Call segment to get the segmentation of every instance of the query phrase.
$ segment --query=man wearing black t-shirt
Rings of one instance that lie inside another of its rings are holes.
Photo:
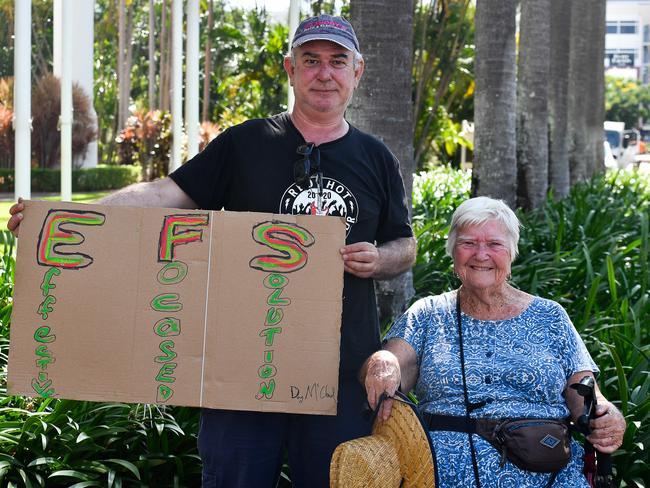
[[[295,93],[295,105],[291,113],[283,113],[267,119],[251,120],[223,132],[200,153],[165,179],[133,185],[103,199],[101,204],[214,209],[283,213],[304,213],[344,216],[347,230],[346,245],[340,250],[346,272],[344,278],[340,373],[337,416],[327,416],[212,410],[203,409],[199,437],[199,449],[203,464],[203,487],[254,488],[276,486],[286,447],[294,487],[328,487],[330,455],[340,442],[369,434],[371,425],[362,416],[366,395],[356,376],[364,360],[380,347],[379,331],[373,280],[391,278],[407,270],[415,259],[415,243],[409,223],[404,188],[397,161],[383,143],[351,126],[343,116],[363,72],[364,64],[352,26],[343,18],[323,15],[303,21],[298,28],[284,65]],[[9,229],[17,233],[24,207],[20,201],[10,209]]]

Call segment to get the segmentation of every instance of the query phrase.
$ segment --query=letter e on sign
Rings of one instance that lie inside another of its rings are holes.
[[[93,263],[93,259],[90,255],[80,252],[71,252],[85,241],[85,236],[78,230],[72,228],[76,226],[102,226],[105,221],[105,215],[96,212],[50,209],[46,217],[39,234],[37,249],[37,263],[42,266],[52,266],[67,269],[78,269],[86,267]]]

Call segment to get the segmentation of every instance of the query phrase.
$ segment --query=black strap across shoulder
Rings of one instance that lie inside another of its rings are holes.
[[[474,406],[469,402],[466,381],[464,354],[462,331],[462,322],[460,300],[460,287],[457,292],[456,314],[459,339],[459,347],[464,399],[466,410],[466,422],[470,424],[472,419],[470,416],[471,411],[478,407]],[[474,475],[477,488],[481,488],[480,480],[475,448],[472,435],[473,434],[469,433],[469,438],[471,455]]]
[[[472,418],[470,415],[472,411],[485,405],[485,401],[474,403],[469,402],[466,378],[464,352],[462,330],[462,321],[460,299],[460,287],[457,292],[456,314],[458,335],[459,335],[459,347],[464,399],[465,407],[465,417],[459,417],[428,414],[424,414],[425,422],[429,422],[430,427],[429,430],[440,430],[464,432],[468,433],[475,483],[477,488],[481,488],[476,452],[472,434],[477,434],[477,419]],[[558,473],[554,472],[550,478],[545,488],[549,488],[553,485]]]

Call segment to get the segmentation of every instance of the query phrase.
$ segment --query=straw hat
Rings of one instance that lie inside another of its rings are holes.
[[[433,452],[429,438],[418,416],[413,404],[401,396],[395,396],[389,420],[383,422],[376,419],[373,428],[372,435],[342,443],[336,449],[332,457],[330,468],[330,488],[390,488],[394,487],[415,488],[434,488],[436,479]]]

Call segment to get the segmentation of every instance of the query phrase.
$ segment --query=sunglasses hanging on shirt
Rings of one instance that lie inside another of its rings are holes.
[[[320,164],[320,152],[314,143],[308,142],[297,147],[296,152],[303,157],[294,163],[294,180],[296,184],[302,188],[310,187],[310,182],[311,176],[316,175],[317,191],[315,215],[324,215],[322,198],[323,188],[323,175]]]

